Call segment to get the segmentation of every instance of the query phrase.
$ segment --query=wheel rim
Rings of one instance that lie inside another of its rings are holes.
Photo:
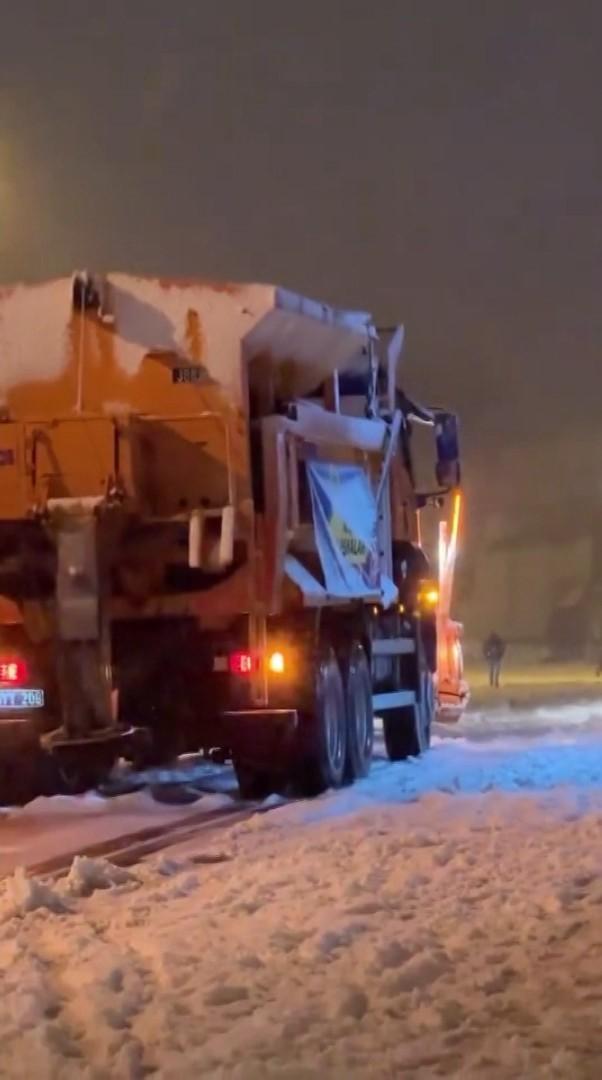
[[[429,744],[430,729],[434,706],[434,687],[432,678],[426,673],[422,675],[421,686],[421,702],[418,710],[419,720],[419,740],[421,745],[421,749],[426,749]]]
[[[368,727],[366,702],[362,694],[356,704],[355,714],[356,720],[356,733],[358,746],[364,755],[367,749],[368,733]]]
[[[361,692],[353,698],[353,711],[355,726],[356,743],[362,757],[364,758],[369,755],[371,747],[371,734],[369,718],[370,714],[371,701],[369,702],[364,692]]]
[[[326,737],[326,744],[329,763],[335,772],[341,768],[343,756],[343,735],[341,721],[341,715],[334,687],[328,678],[324,704],[324,721]]]

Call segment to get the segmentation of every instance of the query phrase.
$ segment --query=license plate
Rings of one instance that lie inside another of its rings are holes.
[[[44,691],[40,689],[0,689],[0,710],[24,710],[40,708],[44,706]]]
[[[191,366],[177,367],[172,370],[172,382],[175,384],[198,384],[207,382],[207,376],[204,368],[200,366]]]

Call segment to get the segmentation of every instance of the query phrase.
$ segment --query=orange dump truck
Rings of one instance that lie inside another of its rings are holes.
[[[419,536],[420,507],[459,486],[456,420],[449,412],[418,409],[396,386],[403,331],[379,335],[369,314],[339,311],[278,288],[84,273],[42,284],[0,289],[0,756],[7,777],[21,775],[34,744],[42,743],[71,775],[91,783],[119,757],[142,753],[136,732],[147,731],[146,753],[161,762],[186,749],[214,750],[233,760],[243,794],[257,796],[287,785],[311,793],[367,773],[372,753],[374,713],[382,714],[388,755],[395,760],[426,749],[435,708],[436,602]],[[432,493],[415,491],[411,446],[413,419],[433,425],[437,479]]]

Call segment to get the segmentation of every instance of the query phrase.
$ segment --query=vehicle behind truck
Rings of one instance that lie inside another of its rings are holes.
[[[26,777],[34,743],[59,762],[62,774],[84,787],[106,775],[118,757],[163,764],[184,751],[201,749],[233,762],[243,796],[257,798],[284,788],[310,795],[367,775],[373,752],[375,714],[382,716],[386,750],[393,761],[426,751],[436,710],[438,583],[420,541],[420,511],[459,492],[460,474],[456,417],[445,410],[419,407],[398,387],[403,328],[380,335],[368,313],[343,312],[275,287],[142,278],[123,274],[83,274],[46,283],[0,290],[0,754],[5,778]],[[433,490],[416,491],[412,456],[413,424],[428,424],[434,433]]]

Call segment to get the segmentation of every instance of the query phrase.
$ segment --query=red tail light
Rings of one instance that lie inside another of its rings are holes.
[[[27,666],[23,660],[11,658],[0,658],[0,684],[21,685],[27,682],[28,678],[28,671]]]
[[[259,664],[258,658],[248,652],[236,652],[229,655],[229,669],[232,674],[243,676],[250,676],[254,671],[258,670]]]

